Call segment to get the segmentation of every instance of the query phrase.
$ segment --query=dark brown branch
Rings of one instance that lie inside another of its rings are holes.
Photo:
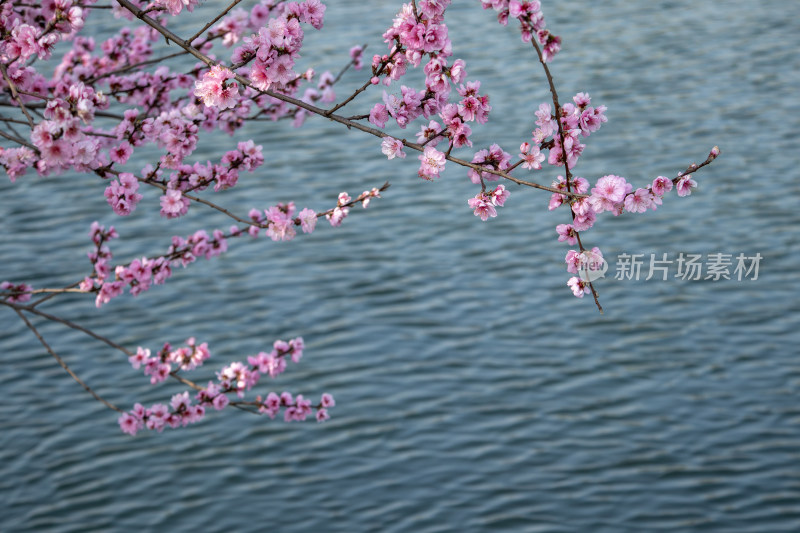
[[[122,346],[114,342],[109,339],[73,322],[37,309],[29,305],[27,306],[9,302],[4,300],[0,300],[0,304],[8,306],[19,312],[23,311],[38,315],[49,320],[63,324],[68,327],[74,329],[103,342],[109,346],[118,350],[124,353],[129,357],[135,355]]]
[[[124,411],[101,397],[74,373],[65,362],[48,344],[31,322],[27,319],[19,308],[14,308],[18,315],[37,338],[50,355],[55,358],[65,371],[79,384],[96,399],[111,409],[121,413]]]

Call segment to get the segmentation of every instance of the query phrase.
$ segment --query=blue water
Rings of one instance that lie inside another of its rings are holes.
[[[354,194],[391,180],[392,187],[366,210],[354,210],[341,229],[324,228],[289,243],[239,241],[223,257],[195,264],[139,298],[121,297],[98,312],[87,297],[56,298],[45,307],[132,348],[181,342],[190,335],[209,343],[213,356],[199,382],[223,365],[269,347],[275,338],[305,337],[307,354],[271,387],[312,396],[331,391],[338,403],[327,423],[285,424],[231,410],[185,429],[130,437],[118,431],[116,415],[91,398],[58,366],[11,311],[2,311],[0,381],[0,531],[415,531],[643,532],[647,531],[790,532],[800,531],[800,345],[798,172],[800,4],[793,2],[545,2],[549,26],[565,43],[552,68],[563,101],[581,90],[608,107],[609,122],[591,138],[575,173],[592,178],[614,172],[641,186],[657,175],[672,176],[719,144],[724,154],[696,176],[699,186],[688,199],[671,195],[659,211],[602,220],[583,238],[613,261],[619,254],[762,254],[757,280],[615,280],[612,271],[596,285],[606,313],[570,295],[563,260],[567,247],[556,241],[554,226],[565,221],[565,212],[545,212],[548,194],[515,188],[498,218],[482,224],[465,205],[476,189],[456,167],[435,184],[416,178],[416,157],[386,162],[375,139],[314,118],[298,131],[283,123],[257,123],[246,132],[262,145],[271,162],[217,199],[236,212],[285,200],[324,210],[342,189]],[[158,195],[148,191],[133,217],[115,218],[102,197],[103,184],[91,176],[29,177],[12,184],[0,179],[0,278],[56,287],[78,279],[87,272],[88,226],[94,220],[116,225],[122,238],[111,248],[120,262],[167,248],[170,235],[230,225],[216,213],[194,207],[186,221],[158,220]],[[549,96],[532,51],[476,3],[458,2],[449,12],[454,47],[491,97],[493,121],[474,133],[476,148],[495,141],[513,152],[533,127],[533,110]],[[34,319],[46,339],[97,392],[120,406],[164,401],[181,389],[171,384],[153,387],[119,354],[71,329]],[[360,1],[329,2],[326,30],[309,36],[302,66],[337,69],[352,44],[365,41],[373,54],[396,9],[389,1],[363,10]],[[217,137],[201,147],[198,159],[219,157]],[[352,113],[365,112],[380,93],[366,93]],[[362,82],[353,72],[342,81],[340,95]],[[532,177],[547,183],[558,173],[546,170]],[[100,36],[111,26],[97,21],[92,28]]]

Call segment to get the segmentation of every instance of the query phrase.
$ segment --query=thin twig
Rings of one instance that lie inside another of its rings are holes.
[[[230,5],[212,20],[206,24],[203,28],[194,35],[186,40],[190,44],[223,17],[234,7],[243,0],[234,0]]]
[[[123,410],[101,397],[72,371],[63,359],[51,348],[42,336],[29,320],[24,315],[20,309],[16,308],[14,309],[26,325],[34,334],[43,346],[57,361],[72,378],[96,399],[111,409],[121,413]]]
[[[32,313],[52,321],[60,323],[71,328],[82,332],[87,335],[103,342],[111,347],[116,349],[124,353],[129,357],[133,356],[134,354],[122,346],[95,332],[68,320],[37,309],[29,305],[22,305],[9,302],[5,300],[0,300],[0,304],[8,306],[16,310],[17,312],[24,311]]]
[[[38,152],[38,149],[34,145],[29,143],[21,138],[10,135],[0,130],[0,136],[17,143],[27,147],[33,150]]]

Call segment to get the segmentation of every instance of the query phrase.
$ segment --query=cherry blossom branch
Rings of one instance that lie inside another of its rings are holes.
[[[380,138],[388,136],[384,131],[369,127],[295,98],[271,90],[263,91],[255,87],[251,81],[238,74],[234,73],[233,77],[237,82],[258,92],[272,97],[344,125],[349,129],[353,128]],[[194,48],[188,43],[172,32],[127,0],[115,0],[121,5],[130,11],[135,16],[163,35],[168,41],[172,41],[192,55],[210,67],[220,64]],[[462,166],[497,175],[521,185],[566,195],[575,198],[586,196],[567,191],[559,190],[532,182],[515,178],[501,171],[482,167],[458,158],[448,155],[446,159]],[[420,152],[424,152],[424,148],[418,144],[403,140],[403,145]]]
[[[569,167],[567,151],[561,118],[561,109],[555,84],[551,73],[536,38],[531,38],[531,42],[537,54],[546,76],[550,90],[555,111],[557,128],[561,146],[561,154],[565,170],[565,183],[567,192],[571,192],[571,181],[572,175]],[[595,303],[600,313],[603,314],[603,309],[599,301],[598,294],[591,280],[589,280],[588,285],[590,289]],[[575,231],[575,235],[579,248],[582,252],[586,250],[583,245],[578,231]],[[575,213],[570,211],[573,221],[575,217]]]

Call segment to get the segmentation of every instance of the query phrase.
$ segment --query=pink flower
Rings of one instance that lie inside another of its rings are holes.
[[[615,208],[615,204],[619,204],[624,201],[626,195],[632,190],[632,186],[622,177],[613,175],[602,176],[598,181],[596,185],[592,190],[592,196],[588,199],[596,213],[601,213],[605,211],[613,211]]]
[[[229,398],[224,394],[221,393],[213,398],[212,403],[215,409],[219,411],[224,409],[229,403]]]
[[[315,29],[320,30],[323,26],[323,22],[326,6],[318,0],[305,0],[305,2],[301,3],[301,20],[312,25]]]
[[[323,393],[321,397],[320,405],[325,408],[329,408],[335,406],[335,401],[332,395],[328,393]]]
[[[385,136],[382,141],[382,151],[387,157],[390,160],[396,157],[403,158],[407,157],[403,150],[403,143],[400,141],[389,136]]]
[[[272,81],[263,62],[255,60],[249,74],[249,77],[255,87],[262,91],[266,91],[270,88]]]
[[[301,228],[304,233],[312,233],[315,228],[317,220],[317,214],[312,210],[308,208],[304,208],[298,215],[298,217],[301,223]]]
[[[133,150],[130,144],[126,140],[118,146],[110,150],[109,157],[113,162],[120,164],[126,163],[130,156]]]
[[[468,204],[474,211],[474,215],[480,217],[482,221],[486,221],[488,218],[497,216],[496,210],[490,198],[489,199],[485,193],[481,192],[474,197],[468,200]]]
[[[585,259],[582,253],[578,251],[574,250],[569,250],[566,255],[565,260],[566,265],[567,263],[567,271],[571,273],[578,273],[584,263]]]
[[[505,185],[499,184],[490,194],[493,205],[497,206],[502,207],[511,194],[504,186]]]
[[[696,187],[697,183],[692,178],[692,174],[688,174],[681,176],[676,184],[676,189],[679,197],[684,197],[690,195],[692,188]]]
[[[188,408],[191,402],[188,396],[188,391],[184,391],[183,393],[179,393],[172,396],[170,403],[174,411],[179,411]]]
[[[371,109],[369,116],[369,122],[375,125],[380,128],[383,128],[388,120],[389,114],[385,105],[378,103]]]
[[[545,158],[544,154],[541,154],[539,146],[535,145],[531,146],[528,142],[521,144],[519,157],[524,161],[522,166],[527,169],[541,169],[542,167],[541,163],[543,162]]]
[[[652,194],[649,189],[638,188],[635,193],[626,195],[624,203],[625,209],[629,212],[638,213],[645,212],[649,207],[653,206]]]
[[[186,213],[191,202],[186,198],[184,198],[181,191],[176,189],[168,189],[165,195],[160,198],[161,209],[160,213],[162,217],[171,218],[176,218]]]
[[[418,157],[421,162],[421,165],[419,171],[419,176],[427,180],[431,180],[439,176],[445,165],[445,154],[430,146],[426,146],[423,154]]]
[[[329,419],[330,417],[326,409],[319,409],[316,414],[316,420],[319,422],[323,422]]]
[[[568,280],[567,284],[570,288],[575,296],[581,298],[586,294],[588,294],[591,290],[588,284],[579,278],[577,277],[572,277]]]
[[[23,303],[29,301],[32,296],[30,292],[34,288],[28,284],[13,284],[7,281],[0,283],[0,291],[7,291],[13,294],[12,295],[4,297],[0,294],[0,298],[4,298],[11,303]]]
[[[282,402],[282,398],[275,393],[274,392],[270,392],[265,400],[265,404],[270,411],[276,412],[280,409]],[[289,396],[290,401],[291,403],[291,396]]]
[[[361,46],[354,46],[349,51],[351,59],[353,62],[353,66],[355,70],[360,70],[363,66],[362,60],[363,56],[363,52],[364,48]]]
[[[596,220],[596,215],[595,211],[591,210],[581,215],[575,215],[573,219],[573,226],[576,231],[585,231],[591,228]]]
[[[139,186],[138,180],[131,173],[120,173],[117,180],[112,181],[109,186],[105,189],[104,195],[111,206],[116,213],[123,216],[129,215],[135,208],[142,197],[137,191]]]
[[[185,6],[189,12],[193,11],[195,5],[198,5],[199,0],[157,0],[153,3],[159,4],[165,7],[169,13],[173,16],[178,15],[182,10]]]
[[[569,245],[574,246],[577,242],[577,234],[573,226],[568,224],[560,224],[556,226],[556,230],[559,236],[557,240],[561,242],[566,241]]]
[[[207,107],[217,107],[221,109],[225,109],[235,106],[238,95],[238,85],[235,83],[227,84],[226,80],[234,78],[234,74],[230,70],[219,65],[215,65],[207,72],[206,72],[201,80],[195,82],[195,86],[194,95],[200,97]]]
[[[139,429],[142,429],[143,425],[142,421],[129,413],[123,413],[118,420],[119,425],[122,431],[132,436],[135,436]]]
[[[672,181],[670,179],[663,176],[659,176],[655,178],[651,186],[652,193],[658,196],[662,196],[668,192],[672,189],[673,185]]]
[[[134,369],[139,369],[141,365],[146,364],[151,358],[151,353],[149,349],[138,347],[136,354],[129,357],[129,361]]]

